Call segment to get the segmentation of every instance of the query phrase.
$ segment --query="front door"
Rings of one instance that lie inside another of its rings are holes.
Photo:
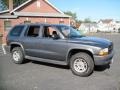
[[[66,56],[68,49],[67,40],[63,39],[61,39],[59,33],[61,32],[57,31],[57,29],[53,26],[44,26],[43,29],[43,34],[41,39],[39,39],[39,45],[43,47],[41,48],[40,46],[40,48],[42,51],[42,56],[41,54],[42,58],[48,59],[55,60],[63,61],[66,60]],[[56,35],[59,36],[55,38],[54,36]]]

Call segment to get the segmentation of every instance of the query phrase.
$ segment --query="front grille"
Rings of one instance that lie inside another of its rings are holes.
[[[113,43],[110,43],[112,44],[108,47],[109,53],[110,54],[113,50]]]

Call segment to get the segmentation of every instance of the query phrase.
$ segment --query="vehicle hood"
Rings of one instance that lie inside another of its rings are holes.
[[[98,47],[104,48],[109,47],[112,43],[112,42],[106,39],[96,37],[92,37],[84,36],[85,37],[75,38],[70,38],[70,42],[73,43],[84,44]]]

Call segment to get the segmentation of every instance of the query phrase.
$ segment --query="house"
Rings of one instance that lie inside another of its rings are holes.
[[[116,21],[116,29],[115,27],[116,30],[120,29],[120,21]]]
[[[2,39],[3,43],[5,43],[7,33],[8,33],[11,28],[12,27],[17,24],[26,23],[42,23],[59,24],[63,24],[70,25],[70,21],[71,17],[67,15],[65,15],[62,11],[57,8],[47,0],[27,0],[26,2],[15,8],[13,6],[13,0],[9,0],[9,9],[4,11],[1,11],[0,14],[0,33],[4,34]]]
[[[82,31],[83,33],[96,32],[97,32],[97,27],[98,29],[97,24],[98,23],[81,23],[81,24],[78,29]]]
[[[102,32],[115,32],[116,30],[116,22],[112,19],[102,19],[104,20],[101,19],[98,23],[98,30]]]

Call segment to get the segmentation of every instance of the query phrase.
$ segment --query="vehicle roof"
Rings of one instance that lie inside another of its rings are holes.
[[[53,24],[41,23],[31,23],[29,24],[19,24],[15,26],[22,26],[26,25],[24,26],[29,25],[42,25],[55,26],[68,26],[64,24]]]

